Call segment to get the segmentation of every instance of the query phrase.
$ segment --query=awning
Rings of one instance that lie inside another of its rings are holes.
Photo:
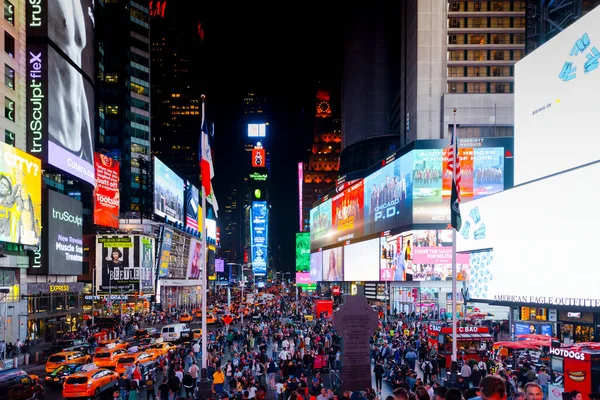
[[[493,340],[493,336],[491,334],[487,333],[457,333],[458,337],[457,340],[460,341],[481,340]],[[450,336],[451,338],[451,335],[447,335]]]

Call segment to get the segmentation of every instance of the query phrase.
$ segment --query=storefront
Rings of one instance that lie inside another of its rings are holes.
[[[51,342],[58,338],[62,337],[66,332],[76,331],[83,320],[83,311],[84,301],[83,296],[84,282],[73,282],[67,283],[55,282],[53,283],[28,283],[27,310],[29,315],[28,322],[28,335],[30,339],[42,339],[47,342]]]
[[[568,344],[597,341],[597,339],[594,334],[594,313],[588,312],[579,312],[558,310],[558,317],[557,332],[562,343]]]

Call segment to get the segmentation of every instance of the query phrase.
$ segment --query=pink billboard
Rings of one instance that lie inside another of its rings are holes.
[[[310,273],[308,272],[297,272],[296,275],[296,284],[311,284]]]
[[[441,246],[439,247],[414,247],[412,253],[412,262],[418,264],[452,264],[452,247],[448,246]],[[457,254],[457,264],[469,264],[469,254]]]
[[[299,231],[303,233],[303,163],[301,162],[299,163],[298,164],[298,182],[299,202]]]

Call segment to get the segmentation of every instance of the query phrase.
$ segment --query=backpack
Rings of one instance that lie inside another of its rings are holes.
[[[431,363],[428,361],[427,360],[425,367],[425,373],[430,374],[431,372]]]

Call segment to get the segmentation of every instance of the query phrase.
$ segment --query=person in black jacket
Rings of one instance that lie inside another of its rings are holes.
[[[385,372],[382,361],[379,361],[375,366],[373,371],[375,375],[376,385],[376,389],[379,391],[383,390],[382,389],[383,374]]]

